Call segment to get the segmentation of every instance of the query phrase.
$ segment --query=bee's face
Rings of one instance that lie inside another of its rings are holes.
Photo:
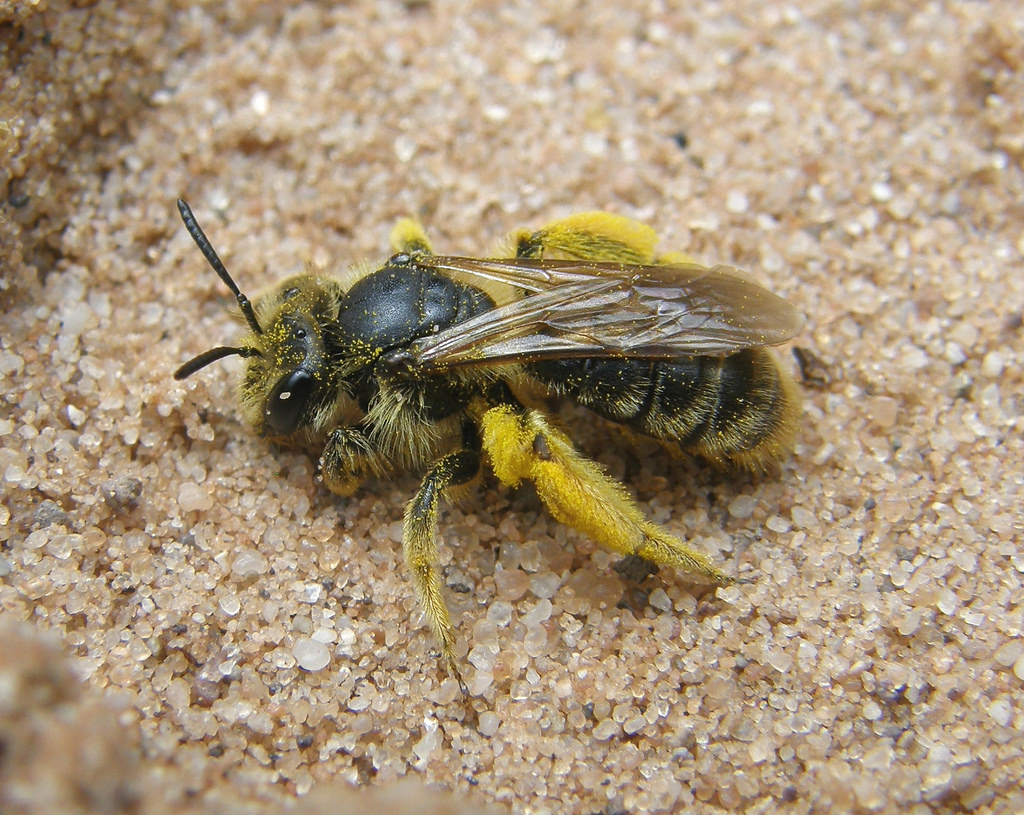
[[[249,331],[238,346],[218,346],[194,357],[176,370],[174,376],[180,381],[219,359],[237,354],[247,360],[239,391],[240,408],[246,421],[262,434],[283,441],[291,439],[308,440],[324,435],[353,404],[346,378],[366,362],[340,347],[336,323],[344,287],[339,281],[312,274],[293,275],[251,301],[243,294],[227,271],[184,201],[178,200],[178,208],[188,232],[216,273],[234,294]]]
[[[282,439],[301,433],[316,435],[335,408],[345,389],[331,351],[329,333],[337,311],[337,295],[331,282],[311,275],[300,275],[284,281],[254,300],[254,308],[263,330],[261,334],[251,333],[244,343],[258,352],[249,356],[240,386],[241,409],[246,420],[261,434]]]

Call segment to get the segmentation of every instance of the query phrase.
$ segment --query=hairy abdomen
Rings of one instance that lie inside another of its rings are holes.
[[[531,373],[553,391],[570,397],[600,415],[630,429],[724,465],[756,470],[763,469],[785,455],[791,448],[799,416],[799,397],[790,376],[780,368],[772,352],[762,348],[753,348],[725,357],[696,356],[669,360],[617,359],[579,359],[538,362],[530,366]]]

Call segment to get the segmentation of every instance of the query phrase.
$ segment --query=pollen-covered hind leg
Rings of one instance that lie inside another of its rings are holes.
[[[497,476],[505,485],[516,486],[524,479],[533,482],[541,499],[555,518],[587,535],[606,549],[624,555],[635,555],[659,565],[668,565],[704,576],[717,583],[726,584],[736,582],[717,568],[709,558],[647,520],[621,484],[608,477],[599,466],[576,451],[566,436],[552,427],[542,413],[502,404],[486,412],[482,418],[482,443]]]
[[[396,223],[391,232],[389,242],[393,251],[414,254],[433,254],[432,246],[421,224],[412,218],[402,218]]]
[[[440,645],[446,666],[459,683],[464,693],[468,693],[454,655],[455,632],[443,594],[436,539],[438,502],[451,488],[466,484],[477,475],[480,465],[480,454],[475,450],[464,449],[446,455],[437,461],[426,475],[416,495],[407,506],[404,519],[403,548],[406,564],[411,573],[418,598],[430,625]]]
[[[692,262],[692,258],[680,253],[658,254],[654,251],[659,238],[651,227],[626,217],[604,212],[584,212],[551,222],[534,232],[524,229],[513,232],[510,237],[511,251],[519,258],[556,258],[657,265]]]

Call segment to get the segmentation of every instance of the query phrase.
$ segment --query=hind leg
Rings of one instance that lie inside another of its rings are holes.
[[[724,584],[737,582],[717,568],[710,558],[647,520],[621,484],[608,477],[597,465],[577,452],[566,436],[552,427],[542,413],[512,405],[500,405],[487,411],[481,419],[483,448],[489,457],[495,474],[505,485],[516,486],[523,480],[532,481],[542,501],[556,519],[580,531],[608,550],[624,555],[635,555],[659,565],[669,565],[685,571],[700,574],[714,582]]]

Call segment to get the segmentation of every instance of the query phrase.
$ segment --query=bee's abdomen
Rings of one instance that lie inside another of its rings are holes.
[[[794,384],[767,349],[753,348],[725,357],[694,356],[670,360],[593,359],[565,360],[534,363],[533,373],[556,392],[569,396],[598,414],[635,431],[728,466],[762,469],[783,456],[791,448],[799,411],[799,398]]]

